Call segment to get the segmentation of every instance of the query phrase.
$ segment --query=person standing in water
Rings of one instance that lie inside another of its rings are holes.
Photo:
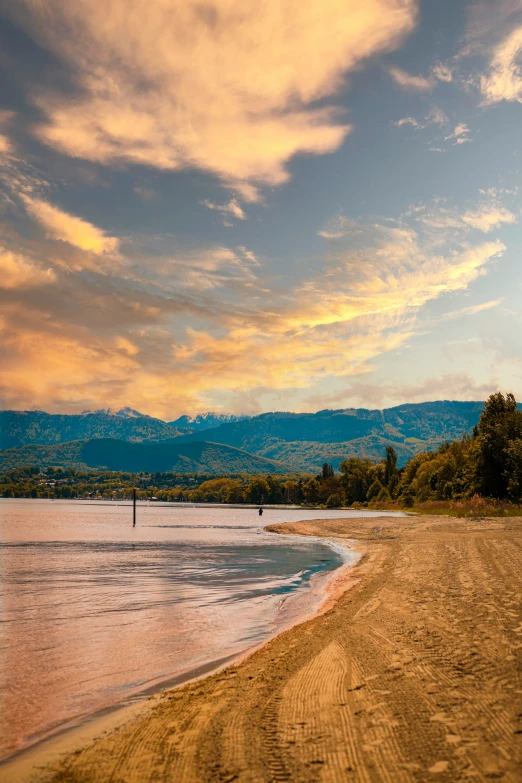
[[[259,516],[262,516],[263,512],[263,510],[260,506],[258,513],[259,513]]]

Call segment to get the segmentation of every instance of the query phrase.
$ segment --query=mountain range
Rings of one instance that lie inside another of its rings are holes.
[[[86,411],[81,414],[50,414],[39,411],[0,411],[0,465],[27,464],[19,461],[31,458],[32,464],[83,464],[95,466],[79,457],[92,447],[101,460],[96,444],[91,447],[85,443],[101,440],[148,446],[143,449],[128,449],[128,458],[134,465],[143,464],[138,470],[152,470],[159,452],[158,445],[163,441],[173,463],[186,466],[186,472],[191,472],[199,462],[179,452],[179,460],[172,450],[194,444],[219,444],[276,463],[252,463],[255,472],[278,472],[282,470],[316,472],[325,460],[337,468],[341,460],[350,456],[366,456],[377,460],[384,455],[386,446],[391,445],[397,450],[400,465],[416,454],[468,433],[478,421],[483,402],[436,401],[416,404],[406,404],[382,410],[358,409],[323,410],[316,413],[267,413],[252,417],[210,413],[194,417],[184,416],[169,422],[141,414],[133,409]],[[238,472],[230,466],[239,458],[224,450],[214,453],[212,472]],[[67,448],[51,451],[24,447],[67,444]],[[99,463],[108,467],[108,461]]]
[[[207,413],[193,417],[183,416],[172,422],[166,422],[139,412],[129,407],[117,410],[111,409],[86,410],[79,414],[51,414],[41,411],[0,411],[0,449],[13,448],[31,444],[42,444],[59,443],[82,439],[110,437],[130,442],[140,442],[146,440],[169,440],[176,436],[200,432],[227,423],[243,421],[249,417],[215,413]]]

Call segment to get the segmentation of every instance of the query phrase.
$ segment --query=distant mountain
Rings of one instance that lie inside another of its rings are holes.
[[[211,412],[200,414],[194,417],[184,415],[169,423],[169,425],[181,431],[189,433],[196,432],[200,432],[208,429],[217,427],[223,424],[233,423],[246,420],[252,417],[244,415],[238,416],[231,414],[226,414]]]
[[[401,465],[417,452],[438,447],[442,442],[459,438],[477,423],[483,406],[483,402],[463,402],[437,401],[417,404],[406,404],[382,410],[356,409],[323,410],[316,413],[267,413],[254,417],[209,413],[193,417],[183,416],[169,423],[144,415],[130,408],[87,411],[79,415],[55,415],[37,411],[0,411],[0,448],[4,449],[32,444],[49,444],[91,439],[110,438],[131,442],[176,440],[178,444],[205,440],[241,449],[258,456],[282,462],[296,470],[316,472],[325,460],[337,467],[341,460],[350,456],[366,456],[377,460],[384,455],[386,445],[394,445]]]
[[[176,439],[166,442],[131,442],[104,438],[102,439],[81,440],[65,443],[41,445],[32,445],[0,451],[0,470],[6,470],[20,466],[35,465],[41,468],[50,467],[100,468],[133,472],[152,472],[203,473],[218,475],[229,474],[279,474],[289,472],[286,465],[229,446],[201,441],[193,443],[179,444]]]
[[[437,447],[440,443],[457,438],[470,431],[478,421],[483,406],[483,402],[462,402],[438,401],[418,404],[407,404],[383,410],[355,409],[325,410],[310,414],[280,413],[267,413],[244,421],[223,424],[206,432],[205,437],[214,442],[244,448],[258,455],[284,461],[297,470],[316,471],[324,461],[330,462],[337,468],[341,460],[349,456],[367,456],[376,460],[384,455],[386,445],[393,445],[399,456],[399,463],[404,464],[411,456],[424,450]],[[197,434],[181,436],[180,441],[187,442],[197,440]]]
[[[75,440],[94,438],[117,438],[125,441],[162,440],[173,439],[179,432],[162,420],[142,415],[128,407],[118,411],[87,411],[82,414],[65,415],[59,414],[50,414],[40,411],[0,411],[0,449],[12,448],[32,444],[45,444],[67,442]]]
[[[127,406],[118,410],[111,408],[91,410],[86,410],[82,412],[83,416],[91,414],[104,414],[126,419],[146,418],[150,419],[154,418],[147,415],[148,414],[143,414]]]

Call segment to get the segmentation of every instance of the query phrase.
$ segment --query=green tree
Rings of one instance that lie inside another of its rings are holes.
[[[372,467],[371,461],[367,458],[363,459],[352,457],[342,461],[340,465],[341,479],[347,504],[355,502],[364,502],[366,499],[366,495],[371,482],[370,478]]]
[[[402,492],[400,496],[402,503],[406,508],[410,508],[414,505],[415,499],[415,494],[413,489],[410,484],[409,486],[405,487]]]
[[[263,503],[269,496],[270,492],[270,488],[266,480],[262,478],[254,478],[247,488],[246,496],[249,502],[257,504]]]
[[[315,479],[313,478],[308,481],[304,483],[302,489],[304,498],[306,502],[311,504],[315,504],[319,501],[320,497],[320,483]]]
[[[324,462],[322,468],[322,476],[323,480],[326,480],[330,478],[334,477],[334,470],[332,465],[327,463],[328,462]]]
[[[334,493],[329,495],[327,499],[326,504],[328,508],[337,508],[341,506],[342,505],[342,501],[340,495],[336,493]]]
[[[377,503],[389,502],[392,500],[391,496],[387,488],[383,486],[376,498]]]
[[[266,480],[269,488],[269,492],[267,497],[265,498],[266,502],[277,504],[283,502],[283,491],[280,482],[279,482],[271,476],[269,475]]]
[[[388,445],[386,448],[385,469],[384,482],[390,493],[392,495],[398,483],[397,454],[393,447]]]
[[[511,394],[504,395],[499,392],[490,396],[480,417],[478,428],[478,439],[480,447],[479,482],[481,493],[486,496],[500,498],[508,496],[510,481],[510,467],[513,463],[513,457],[510,457],[510,443],[522,438],[522,412],[517,409],[515,397]]]
[[[522,439],[518,438],[509,443],[506,449],[506,465],[505,478],[507,482],[507,492],[510,498],[514,500],[520,500],[522,496]]]
[[[375,498],[379,495],[383,488],[383,487],[379,479],[375,479],[369,488],[367,494],[367,500],[369,501]]]

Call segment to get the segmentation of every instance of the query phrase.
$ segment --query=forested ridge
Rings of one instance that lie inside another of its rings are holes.
[[[55,445],[74,441],[110,438],[130,442],[169,441],[176,438],[180,444],[204,440],[238,448],[258,456],[284,463],[289,470],[303,474],[315,474],[326,460],[336,471],[347,456],[380,460],[387,446],[392,446],[397,453],[398,465],[402,466],[413,456],[470,432],[478,422],[483,402],[441,401],[407,404],[381,410],[358,408],[333,410],[327,409],[312,413],[272,412],[248,418],[228,414],[205,414],[193,418],[185,416],[169,423],[142,414],[132,409],[89,411],[79,414],[51,414],[40,411],[0,411],[0,449],[4,450],[34,445]],[[8,456],[13,468],[16,456],[11,452]]]
[[[519,504],[522,498],[522,415],[512,394],[497,393],[489,397],[472,432],[458,439],[444,443],[436,449],[418,454],[399,469],[396,450],[387,445],[383,458],[375,462],[368,458],[350,457],[341,461],[338,472],[326,461],[318,475],[246,475],[240,462],[236,474],[217,477],[202,472],[189,475],[170,473],[133,473],[69,470],[29,465],[6,470],[0,478],[0,491],[5,496],[52,497],[127,497],[131,487],[138,486],[142,497],[151,497],[165,501],[242,503],[293,503],[310,506],[342,507],[385,507],[412,508],[430,503],[449,508],[453,504],[477,503],[483,498],[498,504]]]

